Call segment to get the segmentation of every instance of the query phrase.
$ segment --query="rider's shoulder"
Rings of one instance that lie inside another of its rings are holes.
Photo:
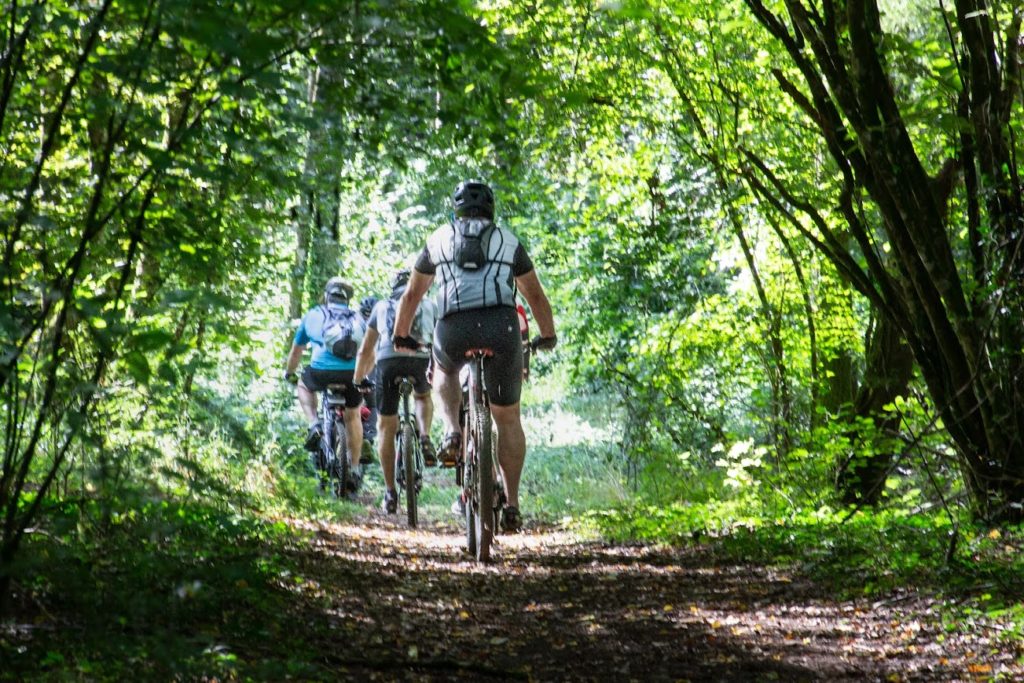
[[[437,241],[449,239],[454,233],[454,224],[450,222],[448,223],[440,224],[428,234],[426,242],[427,241],[428,245]]]
[[[326,307],[322,304],[318,304],[308,309],[304,316],[304,319],[323,316]]]
[[[515,241],[516,243],[520,243],[521,241],[518,236],[518,235],[508,228],[501,225],[496,224],[495,229],[501,233],[506,239]]]

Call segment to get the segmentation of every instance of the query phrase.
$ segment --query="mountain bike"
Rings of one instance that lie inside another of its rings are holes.
[[[468,551],[481,563],[489,560],[491,546],[498,527],[499,517],[505,502],[505,492],[497,463],[494,433],[483,369],[484,359],[494,354],[488,349],[470,350],[469,377],[468,388],[463,401],[463,410],[460,416],[463,437],[461,476],[457,476],[457,482],[463,486],[462,499],[465,505],[466,537]]]
[[[347,445],[347,433],[344,421],[344,412],[346,403],[344,394],[348,387],[344,384],[330,384],[324,392],[321,404],[321,422],[323,430],[319,451],[314,454],[314,464],[320,478],[320,491],[329,490],[336,498],[343,498],[354,484]]]
[[[416,528],[418,523],[417,498],[422,486],[424,464],[419,429],[414,415],[410,407],[410,398],[414,385],[412,376],[403,376],[398,378],[401,401],[401,409],[399,413],[399,425],[396,437],[396,460],[395,467],[397,487],[405,493],[406,502],[407,520],[410,527]]]

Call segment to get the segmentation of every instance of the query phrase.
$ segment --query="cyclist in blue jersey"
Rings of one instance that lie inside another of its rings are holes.
[[[324,430],[319,420],[316,392],[323,392],[332,384],[346,384],[344,419],[354,480],[357,489],[360,478],[359,460],[363,438],[360,410],[362,396],[353,379],[356,351],[365,331],[364,325],[357,311],[350,310],[348,304],[353,292],[353,287],[339,277],[333,277],[326,283],[322,304],[307,312],[295,333],[292,347],[287,359],[285,377],[289,382],[297,383],[297,396],[299,404],[309,424],[305,448],[316,451]],[[313,346],[312,358],[299,379],[296,371],[308,344]]]

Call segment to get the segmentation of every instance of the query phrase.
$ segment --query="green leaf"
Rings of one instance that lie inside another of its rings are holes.
[[[148,358],[142,353],[138,351],[134,351],[125,355],[122,359],[129,373],[136,382],[140,384],[147,384],[151,376],[151,370]]]

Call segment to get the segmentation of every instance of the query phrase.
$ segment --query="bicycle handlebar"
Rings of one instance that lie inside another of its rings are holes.
[[[557,335],[553,335],[549,337],[536,336],[529,344],[531,351],[535,352],[539,350],[544,350],[549,351],[554,349],[557,344]]]
[[[392,341],[393,345],[396,350],[414,352],[427,348],[413,337],[409,336],[393,336]]]

